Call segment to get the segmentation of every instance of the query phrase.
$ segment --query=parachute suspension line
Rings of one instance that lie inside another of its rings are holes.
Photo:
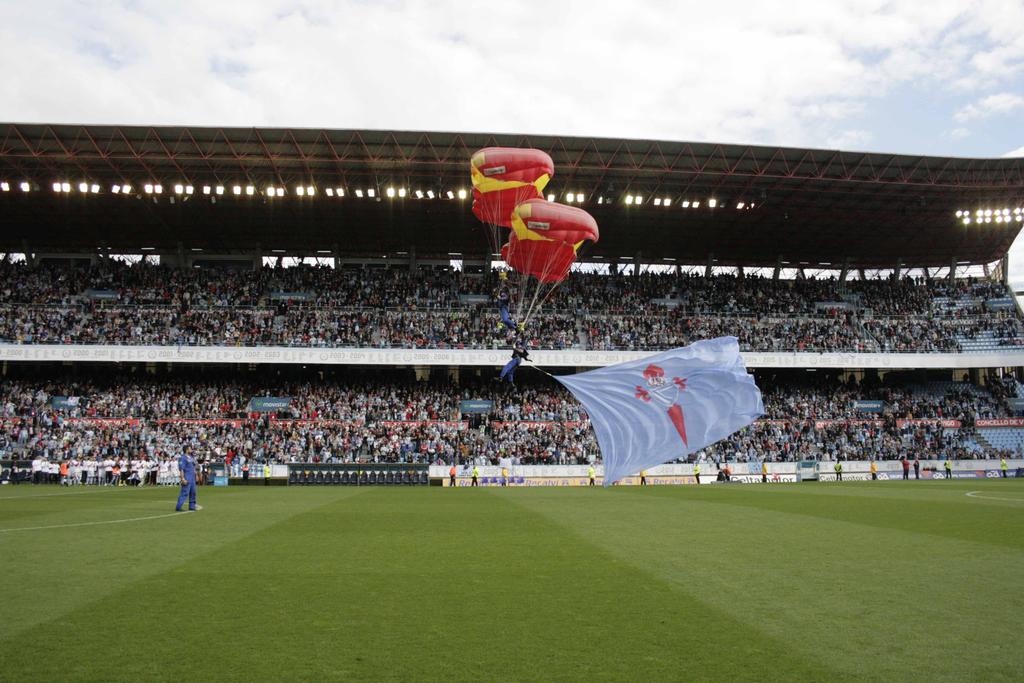
[[[535,295],[526,315],[525,321],[529,321],[535,313],[539,311],[561,283],[563,280],[561,279],[553,283],[542,283],[538,281],[537,293],[546,286],[546,290],[544,296],[537,303],[537,296]],[[553,251],[548,254],[544,265],[543,272],[550,272],[558,257],[557,253]]]

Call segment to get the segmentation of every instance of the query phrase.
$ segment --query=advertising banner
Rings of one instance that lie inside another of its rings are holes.
[[[884,402],[880,400],[857,400],[853,402],[854,410],[871,413],[882,413],[884,408]]]
[[[460,412],[464,414],[475,413],[490,413],[493,407],[493,401],[489,400],[474,399],[470,400],[464,400],[460,401]]]
[[[58,410],[63,409],[69,409],[77,407],[80,401],[80,397],[76,396],[53,396],[50,400],[51,407]]]
[[[271,301],[309,301],[314,299],[313,295],[309,292],[304,292],[300,291],[294,292],[278,291],[276,292],[271,292],[270,297]]]
[[[902,427],[920,425],[937,425],[947,429],[959,429],[961,426],[961,421],[952,419],[905,419],[896,421],[897,427],[902,429]]]
[[[119,294],[116,290],[94,289],[87,289],[82,292],[84,297],[94,300],[116,300],[119,298]]]
[[[248,408],[248,412],[275,412],[285,410],[291,405],[292,397],[284,397],[264,396],[262,397],[255,397],[251,398]]]
[[[978,419],[975,423],[977,427],[1024,427],[1024,418],[1004,418],[1000,419]]]

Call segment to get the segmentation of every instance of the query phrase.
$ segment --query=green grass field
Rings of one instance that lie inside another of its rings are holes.
[[[176,489],[73,490],[25,486],[0,489],[0,681],[95,681],[584,680],[1023,680],[1024,481],[999,481],[817,484],[590,489],[262,488],[200,489],[201,512],[169,516]]]

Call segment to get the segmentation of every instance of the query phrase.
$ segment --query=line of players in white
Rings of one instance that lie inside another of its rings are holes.
[[[179,472],[177,460],[173,458],[155,459],[134,459],[118,458],[74,459],[68,460],[66,474],[61,473],[61,464],[37,456],[32,462],[31,467],[32,476],[31,480],[35,483],[58,483],[69,486],[76,485],[114,485],[125,484],[143,486],[148,484],[165,485],[175,485],[179,483]]]

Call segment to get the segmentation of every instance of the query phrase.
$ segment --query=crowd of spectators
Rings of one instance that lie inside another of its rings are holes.
[[[492,295],[498,283],[482,275],[434,267],[315,267],[241,269],[221,267],[182,269],[104,259],[92,265],[0,263],[0,341],[37,344],[274,345],[298,347],[501,348],[508,346],[509,334],[499,329],[492,304],[479,301],[481,295]],[[746,351],[859,351],[930,352],[963,350],[962,339],[985,338],[1000,346],[1024,346],[1024,328],[1017,314],[989,312],[985,302],[1010,295],[1003,285],[987,281],[902,279],[894,280],[779,279],[733,275],[573,273],[554,291],[541,314],[532,317],[524,333],[531,348],[658,349],[725,334],[737,336]]]
[[[55,460],[138,456],[157,461],[188,449],[214,459],[239,456],[258,462],[496,462],[505,456],[523,464],[542,463],[574,464],[591,461],[599,452],[586,413],[570,395],[555,382],[527,383],[514,393],[486,379],[470,378],[460,384],[409,381],[383,374],[375,380],[206,379],[200,376],[177,379],[111,373],[47,379],[9,379],[0,385],[0,453]],[[763,420],[694,456],[710,460],[790,460],[866,456],[897,458],[910,453],[933,453],[955,457],[986,457],[997,453],[979,440],[974,425],[977,419],[1007,417],[1010,413],[1005,399],[1016,396],[1019,387],[1013,379],[980,387],[965,383],[916,384],[905,382],[848,384],[830,378],[817,383],[763,382],[766,415]],[[289,397],[288,407],[259,413],[249,400],[266,396]],[[461,415],[460,400],[491,400],[491,410],[483,415]],[[958,426],[943,425],[929,420],[957,420]],[[881,406],[864,407],[858,401],[881,401]]]

